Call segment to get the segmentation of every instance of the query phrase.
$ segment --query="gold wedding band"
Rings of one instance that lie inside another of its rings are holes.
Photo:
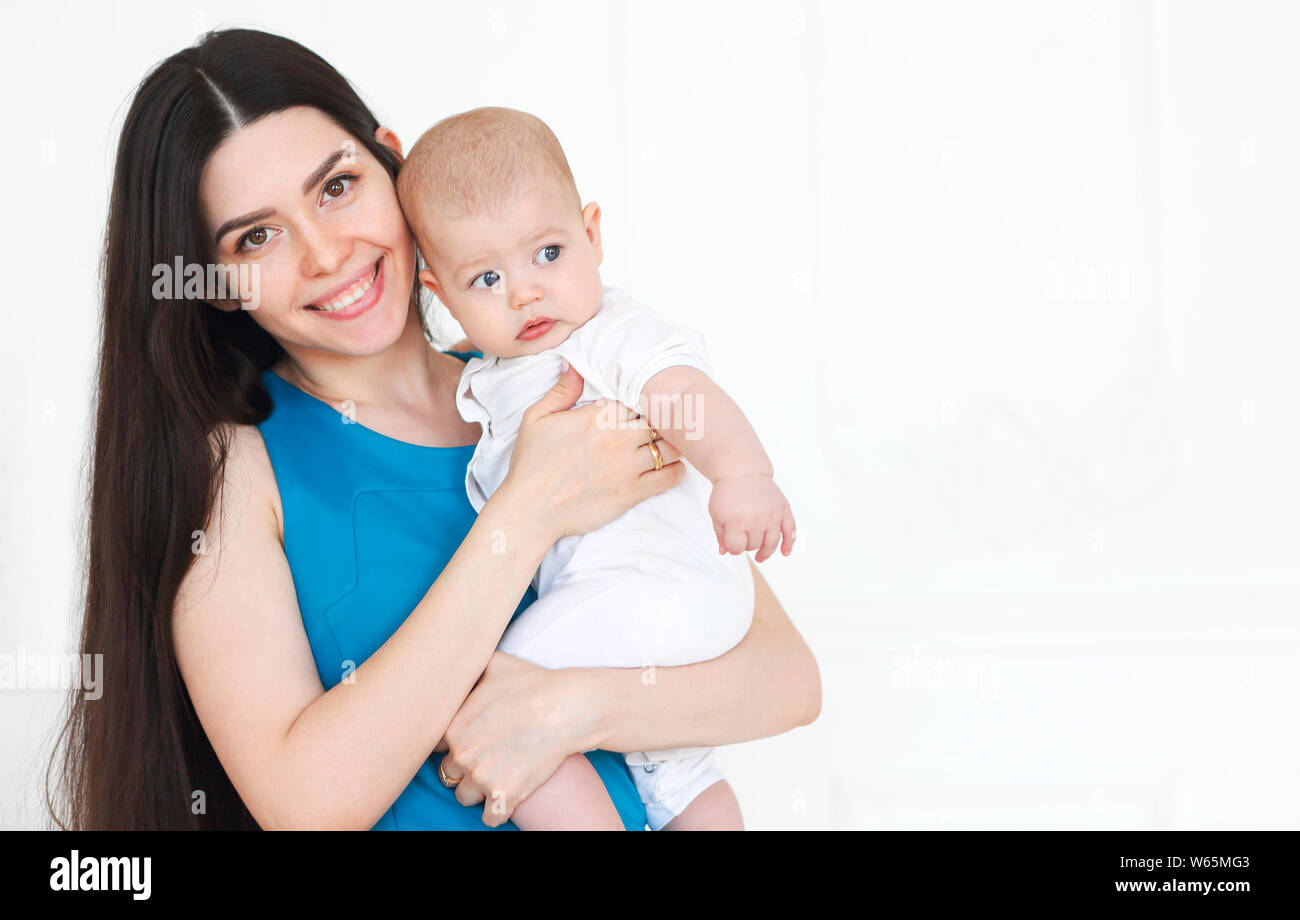
[[[440,781],[446,788],[453,789],[460,783],[463,777],[457,778],[453,780],[447,776],[443,769],[443,765],[445,758],[441,758],[438,763],[438,774]]]
[[[654,440],[648,443],[654,462],[654,470],[658,471],[662,469],[664,464],[661,452]]]

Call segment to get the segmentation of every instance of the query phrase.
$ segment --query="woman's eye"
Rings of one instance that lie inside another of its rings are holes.
[[[331,199],[336,199],[342,197],[349,190],[351,186],[359,177],[352,174],[342,174],[329,179],[325,184],[322,189],[325,196]]]
[[[470,287],[477,287],[481,289],[489,289],[497,284],[500,280],[500,274],[492,269],[477,276],[471,283]]]
[[[253,251],[262,248],[271,237],[269,228],[263,227],[254,227],[241,237],[235,247],[235,252]]]
[[[538,251],[535,258],[535,262],[549,263],[557,260],[561,249],[560,245],[550,245]]]

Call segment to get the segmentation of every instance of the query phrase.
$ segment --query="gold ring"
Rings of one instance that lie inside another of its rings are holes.
[[[658,471],[662,469],[664,464],[661,452],[656,443],[653,440],[648,443],[654,462],[654,470]]]
[[[445,758],[439,760],[438,765],[438,775],[441,782],[446,788],[453,789],[460,783],[463,777],[453,780],[446,775],[443,768],[443,762]]]

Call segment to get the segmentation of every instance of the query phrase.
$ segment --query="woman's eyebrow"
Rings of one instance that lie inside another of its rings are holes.
[[[219,244],[221,239],[229,232],[247,224],[267,218],[274,212],[270,209],[263,209],[228,220],[219,227],[214,236],[214,244]],[[341,148],[328,156],[312,173],[305,181],[302,187],[302,194],[306,195],[315,187],[348,151]]]
[[[341,147],[325,159],[321,164],[304,182],[302,188],[302,194],[306,195],[320,182],[324,179],[326,175],[348,151]]]
[[[227,221],[219,227],[214,236],[214,245],[218,245],[223,237],[231,231],[248,224],[267,218],[274,212],[270,209],[263,209],[231,219]]]

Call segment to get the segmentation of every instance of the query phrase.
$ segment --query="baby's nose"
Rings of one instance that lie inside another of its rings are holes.
[[[526,307],[542,299],[542,292],[538,289],[532,287],[514,291],[512,298],[514,308],[519,309]]]

